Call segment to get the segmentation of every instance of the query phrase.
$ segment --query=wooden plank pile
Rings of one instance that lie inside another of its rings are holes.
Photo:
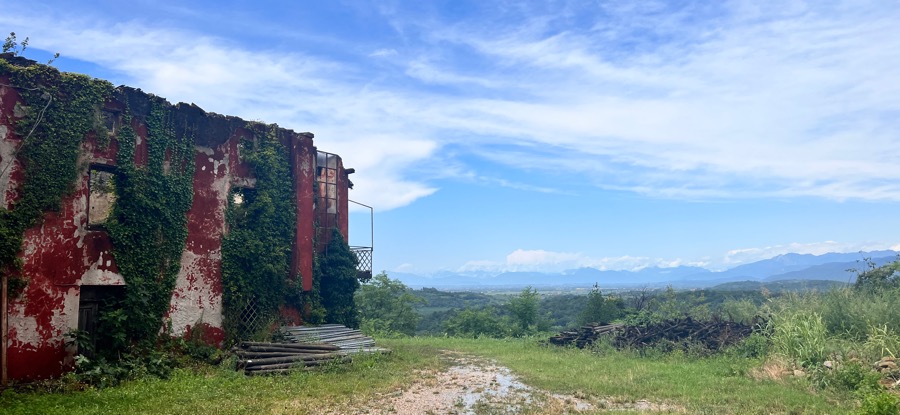
[[[589,346],[601,336],[613,333],[623,327],[623,324],[609,324],[605,325],[595,324],[589,324],[574,330],[566,331],[562,332],[557,335],[550,338],[549,343],[560,346],[574,345],[579,348],[584,348]]]
[[[603,336],[610,336],[615,347],[622,349],[640,349],[651,346],[663,345],[668,348],[683,348],[700,346],[709,351],[718,351],[724,347],[738,343],[753,332],[753,325],[716,320],[710,321],[697,321],[688,317],[669,320],[654,324],[642,325],[627,325],[617,324],[599,325],[595,324],[584,326],[576,330],[564,331],[549,339],[549,343],[562,346],[573,345],[580,348],[588,347]]]
[[[344,363],[352,361],[352,355],[360,353],[375,354],[390,354],[390,349],[375,347],[374,339],[364,336],[361,332],[338,325],[328,325],[315,327],[300,326],[282,328],[285,341],[279,342],[243,342],[231,350],[238,356],[238,367],[250,375],[256,375],[287,372],[295,370],[308,370],[324,364],[335,362]]]

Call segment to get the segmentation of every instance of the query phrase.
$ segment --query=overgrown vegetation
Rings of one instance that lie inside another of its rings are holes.
[[[25,231],[39,224],[45,213],[59,211],[64,196],[72,192],[79,173],[78,156],[82,140],[98,123],[98,108],[114,89],[110,83],[78,74],[62,73],[52,67],[43,65],[16,66],[0,58],[0,76],[8,77],[10,86],[18,92],[24,105],[16,107],[25,116],[16,123],[16,133],[23,140],[16,156],[23,168],[23,179],[17,191],[19,197],[8,210],[0,207],[0,271],[10,275],[10,293],[14,296],[21,292],[27,282],[20,273],[21,263],[17,255],[21,250]],[[5,53],[10,43],[15,44],[14,33],[3,47]],[[21,52],[27,45],[27,39],[20,46],[15,52]],[[11,164],[3,168],[9,170]]]
[[[126,114],[124,124],[118,136],[119,148],[117,159],[116,191],[117,197],[110,220],[106,226],[113,245],[113,253],[118,267],[126,282],[124,303],[115,313],[121,313],[121,319],[107,313],[99,332],[117,334],[123,332],[129,346],[137,342],[154,342],[160,330],[163,315],[167,311],[180,267],[180,261],[187,236],[186,212],[190,209],[193,197],[192,179],[194,170],[193,137],[190,131],[176,131],[171,120],[171,106],[160,98],[154,98],[147,121],[147,165],[135,164],[136,135],[131,124],[131,117]],[[126,344],[115,344],[114,350],[121,350]]]
[[[234,188],[225,214],[229,230],[222,240],[222,276],[225,330],[231,341],[262,335],[276,321],[278,309],[291,297],[293,307],[300,307],[297,303],[299,275],[290,275],[291,249],[296,226],[296,211],[292,178],[287,152],[276,136],[277,126],[254,124],[247,129],[254,134],[252,139],[245,139],[241,145],[241,157],[250,167],[256,179],[255,188]]]
[[[357,276],[358,259],[351,251],[343,236],[338,230],[333,229],[331,237],[324,254],[318,258],[316,270],[319,289],[318,294],[321,298],[321,304],[325,311],[325,322],[342,324],[348,327],[359,328],[359,315],[353,295],[360,286],[360,282]]]
[[[420,316],[413,307],[425,301],[413,295],[404,284],[397,280],[390,279],[387,274],[382,272],[366,283],[362,284],[355,296],[355,302],[358,308],[361,329],[368,334],[377,336],[414,335]]]

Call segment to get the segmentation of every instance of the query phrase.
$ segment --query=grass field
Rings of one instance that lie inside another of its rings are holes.
[[[698,359],[675,355],[650,358],[615,352],[600,355],[581,350],[539,346],[536,341],[508,339],[411,338],[391,341],[392,346],[398,348],[445,348],[490,358],[510,368],[528,384],[552,392],[610,398],[623,401],[648,400],[652,402],[673,404],[684,408],[687,413],[708,414],[845,414],[853,410],[854,402],[849,395],[838,396],[813,390],[805,380],[791,378],[779,380],[763,379],[757,380],[750,374],[763,363],[752,359],[720,357]]]
[[[651,358],[616,352],[598,354],[580,350],[541,346],[534,339],[469,339],[422,337],[379,341],[396,352],[389,356],[361,359],[349,365],[329,367],[319,372],[301,372],[289,376],[249,377],[227,369],[177,370],[169,380],[141,379],[108,389],[70,392],[41,392],[15,393],[8,391],[0,397],[0,414],[115,414],[130,413],[153,414],[317,414],[326,410],[371,400],[377,395],[394,391],[414,381],[416,369],[438,369],[443,365],[438,350],[453,350],[494,360],[512,369],[526,384],[555,393],[574,394],[623,402],[642,400],[673,405],[687,413],[706,414],[844,414],[852,411],[855,404],[851,396],[821,392],[814,389],[803,379],[755,379],[750,373],[762,363],[751,359],[721,357],[696,359],[673,355]]]

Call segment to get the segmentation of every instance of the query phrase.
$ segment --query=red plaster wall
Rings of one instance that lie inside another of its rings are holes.
[[[314,203],[316,196],[314,184],[315,178],[315,171],[316,149],[313,145],[311,133],[307,136],[297,135],[292,138],[290,149],[292,157],[292,173],[294,177],[297,212],[296,233],[292,255],[292,268],[295,274],[301,276],[302,290],[307,291],[312,290],[313,281],[314,235],[314,222],[315,218]]]
[[[114,138],[108,147],[101,150],[91,132],[83,145],[80,163],[81,171],[73,193],[64,198],[60,212],[46,214],[42,224],[26,232],[22,255],[24,262],[23,272],[31,280],[20,297],[11,300],[8,308],[10,319],[9,375],[11,379],[30,380],[54,377],[71,367],[75,350],[65,348],[63,335],[70,329],[78,327],[78,311],[81,285],[120,285],[124,283],[112,256],[110,239],[104,231],[87,231],[88,167],[92,164],[114,165],[119,143]],[[235,118],[221,117],[211,122],[199,107],[176,107],[183,117],[200,117],[199,128],[210,126],[202,142],[195,146],[194,202],[188,213],[188,236],[168,314],[174,335],[187,335],[196,330],[202,330],[205,341],[218,344],[225,338],[222,329],[221,237],[227,231],[224,216],[231,187],[236,185],[252,187],[254,180],[247,166],[240,161],[238,147],[242,137],[248,134],[239,126],[245,123]],[[302,286],[306,291],[312,288],[315,180],[315,150],[312,134],[287,132],[283,137],[290,150],[298,210],[296,235],[292,263],[295,273],[302,276]],[[14,109],[19,97],[14,89],[0,87],[0,124],[9,130],[7,137],[0,137],[0,144],[8,150],[19,146],[20,138],[14,134]],[[146,165],[148,155],[147,128],[136,115],[131,123],[138,138],[134,161],[139,165]],[[10,184],[0,189],[9,201],[17,198],[16,189],[22,178],[22,167],[16,162],[9,168]],[[346,235],[346,185],[339,182],[341,229]],[[127,90],[121,95],[131,100],[131,109],[147,94]],[[127,105],[113,101],[105,105],[111,112],[120,112]],[[297,310],[283,310],[284,316],[300,318]],[[0,150],[0,166],[6,163]],[[341,169],[339,177],[346,178]]]
[[[339,230],[344,237],[345,241],[349,243],[349,204],[348,200],[349,196],[348,177],[343,165],[342,159],[339,156],[338,161],[337,190],[338,192],[338,217],[337,221]]]

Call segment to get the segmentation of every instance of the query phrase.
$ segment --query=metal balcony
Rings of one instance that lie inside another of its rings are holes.
[[[354,255],[355,255],[358,261],[357,270],[357,278],[362,281],[368,281],[372,276],[372,269],[373,247],[368,247],[353,246],[349,248]]]

